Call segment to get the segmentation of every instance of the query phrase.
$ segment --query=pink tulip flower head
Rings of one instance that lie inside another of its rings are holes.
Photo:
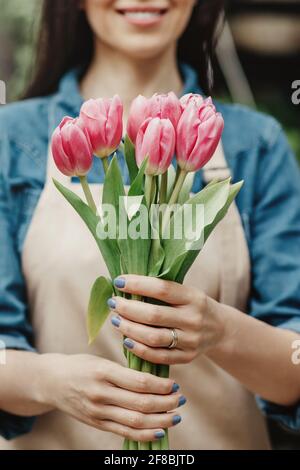
[[[177,161],[180,168],[187,172],[193,172],[199,170],[208,162],[215,152],[220,140],[224,126],[224,122],[221,114],[217,113],[211,98],[207,98],[199,107],[193,100],[188,104],[179,121],[177,129],[177,138],[176,149]]]
[[[127,133],[132,143],[135,144],[137,135],[140,127],[145,120],[150,116],[148,111],[149,107],[149,101],[145,96],[139,95],[132,101],[130,109],[127,124]]]
[[[56,165],[61,172],[67,176],[83,176],[88,173],[92,165],[93,157],[93,153],[89,138],[87,134],[78,123],[78,119],[73,119],[69,117],[65,117],[60,124],[55,130],[53,134],[51,144],[52,154]]]
[[[80,113],[80,125],[85,128],[89,136],[93,151],[95,155],[101,158],[105,158],[112,154],[119,146],[122,138],[123,128],[123,105],[118,95],[116,95],[110,99],[90,99],[83,104]]]
[[[187,93],[189,94],[186,94],[180,98],[180,103],[183,111],[191,102],[192,102],[199,107],[203,104],[204,100],[204,98],[199,94]]]
[[[141,95],[134,99],[131,106],[127,126],[127,133],[131,141],[135,144],[137,135],[140,127],[147,118],[153,118],[157,117],[161,119],[169,119],[176,130],[178,122],[182,112],[180,102],[176,95],[172,92],[166,94],[155,94],[150,98],[148,99]]]
[[[174,127],[169,119],[152,118],[148,118],[140,127],[136,140],[136,160],[139,167],[147,156],[148,157],[148,161],[145,173],[149,175],[157,175],[165,173],[170,165],[174,156],[176,135]]]

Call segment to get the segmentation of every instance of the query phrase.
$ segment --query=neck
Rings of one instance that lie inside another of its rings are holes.
[[[154,58],[148,59],[134,59],[129,57],[118,51],[112,49],[101,42],[96,44],[96,49],[94,57],[88,70],[81,83],[81,91],[84,99],[104,97],[110,97],[117,93],[121,98],[124,105],[124,113],[127,117],[131,101],[139,94],[149,97],[156,93],[166,93],[173,90],[177,95],[181,94],[183,83],[178,68],[176,58],[176,46],[170,48]]]

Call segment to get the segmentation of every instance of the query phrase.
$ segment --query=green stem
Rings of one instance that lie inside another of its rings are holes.
[[[167,195],[168,177],[168,172],[165,172],[161,177],[160,191],[159,196],[159,203],[162,204],[166,203],[167,201]]]
[[[124,439],[123,448],[123,450],[129,450],[129,441],[128,439]]]
[[[101,159],[105,175],[107,173],[109,166],[109,162],[108,157],[103,158]]]
[[[86,200],[89,206],[93,211],[93,212],[97,213],[97,208],[90,190],[90,188],[88,184],[86,176],[80,176],[79,179],[86,198]]]
[[[145,186],[145,197],[146,203],[148,208],[150,208],[151,203],[151,199],[153,182],[153,175],[147,175],[146,173]]]
[[[135,441],[129,440],[129,450],[138,450],[138,443]]]
[[[177,201],[184,182],[187,175],[187,172],[183,170],[181,170],[179,174],[169,201],[169,205],[175,204]]]
[[[142,372],[150,373],[151,375],[152,371],[152,364],[149,362],[145,360],[142,363]]]

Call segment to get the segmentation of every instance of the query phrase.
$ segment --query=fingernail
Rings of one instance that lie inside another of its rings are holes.
[[[115,309],[116,307],[116,301],[114,299],[110,298],[109,300],[108,298],[107,304],[111,309]]]
[[[175,425],[179,424],[182,420],[181,416],[177,415],[174,415],[172,419],[173,425]]]
[[[118,278],[114,280],[114,283],[115,287],[120,288],[124,288],[125,286],[125,279],[123,278]]]
[[[179,399],[178,405],[179,407],[184,405],[186,402],[187,401],[185,397],[183,396],[182,395]]]
[[[111,320],[111,324],[112,322],[113,326],[118,327],[120,326],[121,320],[119,317],[112,317]]]
[[[134,347],[134,342],[131,340],[127,338],[126,338],[123,343],[124,345],[125,346],[130,349],[133,349]]]
[[[158,431],[156,432],[155,433],[155,437],[156,439],[160,439],[164,437],[165,436],[165,432],[163,431]]]
[[[172,387],[172,393],[174,393],[178,391],[180,387],[177,383],[174,383]]]

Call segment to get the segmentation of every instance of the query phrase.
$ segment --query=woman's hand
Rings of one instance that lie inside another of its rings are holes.
[[[120,291],[159,300],[170,305],[155,305],[134,300],[130,300],[120,297],[113,297],[108,303],[113,312],[112,323],[126,338],[123,344],[138,356],[148,361],[159,364],[170,364],[189,363],[201,353],[205,353],[214,348],[224,339],[225,333],[224,316],[220,310],[222,306],[197,289],[173,282],[150,277],[131,275],[125,275],[115,280],[115,285]],[[178,340],[177,346],[173,349],[168,349],[172,341],[172,328],[176,329]]]
[[[48,354],[43,357],[47,364],[43,369],[43,403],[47,402],[52,408],[61,410],[82,422],[98,429],[114,433],[135,441],[153,441],[163,437],[165,429],[180,423],[181,417],[176,413],[170,411],[185,403],[185,399],[177,391],[179,387],[170,379],[156,377],[149,374],[128,369],[113,362],[89,355],[78,355],[71,356]]]

